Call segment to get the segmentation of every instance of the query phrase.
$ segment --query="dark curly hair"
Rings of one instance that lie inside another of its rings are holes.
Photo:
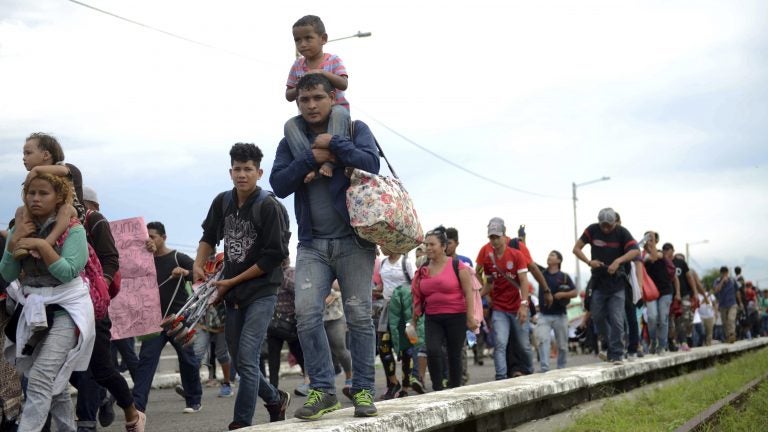
[[[249,143],[235,143],[230,150],[231,164],[233,166],[235,161],[242,162],[253,161],[256,167],[260,167],[260,164],[263,157],[263,152],[255,144]]]
[[[313,27],[313,29],[318,35],[322,35],[326,33],[326,30],[324,24],[321,19],[317,16],[313,15],[304,16],[294,23],[293,28],[298,27],[309,26]]]
[[[52,162],[55,164],[64,160],[64,153],[62,147],[54,136],[40,132],[30,134],[25,141],[26,142],[36,138],[38,147],[42,151],[48,151],[52,158]]]
[[[158,221],[152,221],[147,224],[147,230],[154,230],[159,234],[162,236],[166,235],[166,232],[164,224]]]

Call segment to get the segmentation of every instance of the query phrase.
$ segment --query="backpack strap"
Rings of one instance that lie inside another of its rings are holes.
[[[402,270],[406,280],[409,285],[412,283],[412,279],[408,272],[407,265],[406,266],[407,255],[403,253],[401,263]]]
[[[454,272],[456,276],[460,283],[459,268],[459,259],[455,257],[453,258],[452,259],[452,265]]]

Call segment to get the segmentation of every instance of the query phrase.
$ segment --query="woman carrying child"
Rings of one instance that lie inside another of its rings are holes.
[[[76,219],[72,219],[65,230],[65,236],[57,240],[54,246],[44,239],[51,233],[59,209],[72,203],[72,190],[66,179],[50,174],[37,174],[26,182],[24,189],[25,212],[30,216],[29,220],[17,224],[8,234],[17,247],[29,251],[27,256],[17,261],[6,247],[0,262],[0,273],[5,280],[19,279],[19,289],[9,289],[8,293],[17,303],[15,330],[6,328],[6,335],[15,342],[5,347],[5,357],[28,377],[27,395],[18,431],[40,431],[50,413],[59,431],[75,431],[75,425],[71,399],[69,394],[68,381],[73,371],[87,369],[93,348],[95,329],[94,312],[88,288],[80,276],[88,257],[85,231]]]

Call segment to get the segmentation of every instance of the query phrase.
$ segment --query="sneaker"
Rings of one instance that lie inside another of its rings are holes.
[[[114,422],[115,418],[115,414],[113,404],[115,400],[110,393],[99,408],[98,414],[98,418],[99,422],[102,427],[108,427]]]
[[[316,420],[320,418],[325,414],[340,409],[341,405],[335,395],[326,393],[313,389],[309,389],[307,399],[303,406],[295,411],[294,416],[297,418],[307,420]]]
[[[612,359],[612,364],[615,365],[623,365],[623,360],[621,359],[614,359],[613,361]]]
[[[220,391],[218,397],[227,398],[232,396],[233,392],[230,384],[226,383],[222,383],[220,387]]]
[[[687,343],[683,343],[681,346],[681,351],[685,352],[689,352],[690,350],[690,348],[688,344]]]
[[[608,361],[607,352],[603,351],[600,351],[598,354],[599,359],[603,361]]]
[[[192,413],[196,413],[200,412],[201,408],[201,404],[196,404],[194,405],[185,407],[183,410],[183,413],[187,414]]]
[[[247,427],[249,426],[245,425],[235,422],[231,422],[228,426],[228,430],[235,430]]]
[[[265,406],[269,414],[270,422],[274,422],[286,420],[285,419],[286,410],[291,400],[290,394],[282,390],[278,389],[278,393],[280,397],[280,401],[277,403],[271,405],[265,404]]]
[[[638,358],[643,358],[645,356],[645,352],[644,354],[643,350],[638,350],[638,352],[636,354]]]
[[[353,400],[351,392],[352,379],[349,379],[345,381],[345,385],[343,388],[342,393],[348,398],[352,401]]]
[[[662,348],[659,348],[656,353],[660,357],[665,355],[667,352],[668,351]]]
[[[303,383],[294,389],[294,394],[298,396],[306,397],[310,391],[308,383]]]
[[[363,389],[364,390],[359,390],[353,394],[353,404],[355,408],[354,413],[354,417],[370,417],[377,416],[377,410],[374,404],[374,397],[371,391]]]
[[[387,390],[387,391],[383,396],[382,394],[381,400],[388,400],[393,399],[397,397],[397,393],[401,390],[401,386],[399,382],[395,384],[389,384]]]
[[[638,356],[636,353],[630,353],[627,355],[627,359],[629,362],[633,362],[637,360]]]
[[[186,394],[183,387],[180,385],[176,385],[175,387],[175,391],[177,395],[178,395],[184,399],[186,399]]]
[[[420,394],[424,394],[425,392],[424,385],[422,381],[416,377],[412,377],[411,380],[411,387],[416,393]]]
[[[398,393],[397,398],[401,398],[406,397],[409,395],[407,391],[404,389]]]
[[[138,419],[134,423],[130,424],[126,423],[125,428],[127,432],[145,432],[146,418],[145,413],[137,410],[138,414]]]

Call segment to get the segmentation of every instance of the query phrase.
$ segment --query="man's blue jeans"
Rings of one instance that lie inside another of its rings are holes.
[[[550,370],[549,360],[550,346],[552,339],[551,333],[554,332],[554,336],[558,350],[557,364],[557,368],[561,369],[566,367],[568,347],[568,320],[567,315],[563,314],[551,315],[541,313],[535,330],[538,342],[541,372],[546,372]]]
[[[667,294],[654,301],[646,303],[648,320],[648,328],[650,348],[651,352],[658,352],[659,349],[667,350],[669,327],[669,314],[672,301],[672,294]]]
[[[607,355],[609,361],[623,360],[624,350],[624,324],[626,315],[625,308],[625,293],[624,289],[610,291],[603,289],[595,289],[592,295],[590,308],[592,317],[598,328],[598,332],[602,340],[608,341],[608,351]]]
[[[240,381],[235,401],[233,422],[243,425],[251,425],[254,417],[257,395],[268,404],[274,404],[280,401],[279,393],[264,377],[260,369],[260,357],[261,347],[265,339],[269,323],[272,318],[276,302],[276,294],[257,299],[252,303],[246,306],[238,308],[228,305],[225,329],[225,334],[231,360],[240,376]]]
[[[521,372],[525,374],[530,374],[533,370],[529,329],[527,320],[521,326],[516,313],[492,310],[492,322],[494,335],[496,342],[493,353],[495,368],[495,379],[500,380],[508,378],[508,367],[516,372]],[[508,357],[508,351],[512,354]],[[511,349],[508,350],[508,344]],[[514,357],[514,363],[511,361]]]
[[[376,338],[371,313],[372,276],[374,263],[374,246],[361,246],[355,236],[333,239],[313,239],[312,244],[300,243],[298,249],[295,278],[295,300],[298,334],[304,354],[306,371],[310,378],[311,388],[330,394],[335,394],[335,380],[330,348],[322,320],[325,300],[329,294],[333,280],[338,279],[341,291],[345,315],[350,335],[350,351],[352,359],[353,373],[352,391],[364,390],[375,391],[374,381],[375,377],[374,361]]]
[[[133,395],[136,408],[141,411],[146,411],[147,403],[152,381],[157,369],[162,350],[167,343],[171,343],[177,353],[180,369],[181,380],[186,396],[186,407],[201,404],[202,389],[199,372],[199,363],[191,347],[184,348],[172,338],[168,337],[164,330],[158,336],[142,341],[139,356],[139,363],[136,372],[136,381],[134,382]]]

